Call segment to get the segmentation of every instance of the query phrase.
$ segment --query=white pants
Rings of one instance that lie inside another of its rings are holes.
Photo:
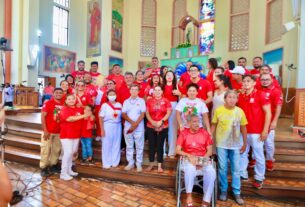
[[[173,109],[170,116],[168,120],[169,127],[168,128],[168,138],[167,140],[169,148],[168,155],[168,156],[172,156],[176,155],[176,147],[177,133],[178,123],[176,117],[176,112],[175,107],[176,109],[177,102],[171,102],[172,109]],[[164,154],[166,154],[166,143],[164,143]]]
[[[270,160],[274,162],[275,161],[274,157],[275,149],[274,139],[275,137],[275,130],[271,130],[269,133],[269,134],[265,142],[266,159],[266,160]]]
[[[136,147],[136,166],[140,167],[141,166],[142,166],[143,159],[144,141],[144,131],[142,132],[135,132],[127,134],[125,131],[124,135],[126,144],[126,158],[128,162],[128,165],[134,165],[135,161],[134,160],[134,144]]]
[[[210,203],[212,195],[214,190],[214,186],[216,177],[216,172],[212,165],[210,164],[206,166],[205,166],[201,169],[197,170],[196,167],[187,161],[186,160],[183,164],[182,168],[184,172],[184,177],[185,183],[186,193],[192,193],[194,183],[196,176],[203,176],[203,193],[204,191],[203,201]]]
[[[264,146],[264,142],[263,142],[259,140],[260,136],[260,134],[247,134],[247,146],[245,152],[241,154],[240,160],[240,164],[241,176],[245,178],[248,178],[248,173],[247,169],[249,161],[248,156],[248,152],[249,154],[250,147],[252,147],[252,152],[256,162],[254,169],[255,172],[254,179],[261,181],[265,180],[265,165]],[[242,135],[241,138],[241,143],[243,143],[242,139]]]
[[[120,150],[122,134],[122,128],[121,123],[109,123],[105,122],[104,125],[105,135],[106,136],[102,138],[102,161],[103,167],[107,168],[112,167],[117,167],[119,164],[121,155]]]
[[[61,139],[62,148],[63,152],[62,162],[61,169],[61,175],[63,176],[67,175],[72,171],[71,166],[72,168],[73,154],[76,153],[78,151],[79,141],[81,139]]]

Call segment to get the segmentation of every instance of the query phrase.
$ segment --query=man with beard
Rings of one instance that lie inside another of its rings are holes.
[[[253,65],[254,69],[250,71],[250,74],[257,78],[257,76],[258,78],[260,74],[260,70],[262,66],[263,60],[262,62],[262,58],[257,56],[258,57],[253,58]]]
[[[84,75],[88,73],[89,72],[85,71],[85,61],[81,60],[79,62],[78,60],[77,67],[78,65],[78,70],[74,71],[73,71],[71,75],[74,77],[75,81],[76,82],[80,81],[84,79]]]

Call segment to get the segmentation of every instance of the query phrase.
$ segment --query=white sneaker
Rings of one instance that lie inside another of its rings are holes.
[[[137,172],[142,172],[143,171],[142,166],[137,166]]]
[[[125,166],[124,170],[128,171],[134,168],[134,165],[129,165]]]
[[[101,137],[99,136],[98,136],[94,139],[97,141],[101,141]]]
[[[74,177],[79,175],[78,174],[78,173],[71,170],[70,172],[69,170],[69,175]]]
[[[74,179],[73,178],[73,177],[67,174],[60,174],[60,179],[67,181]]]

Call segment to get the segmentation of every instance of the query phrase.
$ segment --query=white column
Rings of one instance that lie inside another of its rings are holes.
[[[298,57],[298,61],[297,74],[296,79],[297,77],[296,84],[296,88],[305,88],[305,83],[304,79],[305,73],[305,34],[305,1],[300,1],[301,7],[300,27],[299,34],[299,42]]]

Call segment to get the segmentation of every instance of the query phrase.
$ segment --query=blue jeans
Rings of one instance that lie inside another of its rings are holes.
[[[81,138],[82,150],[82,156],[84,160],[88,159],[90,157],[92,158],[93,155],[92,142],[93,139],[91,138]]]
[[[227,192],[228,186],[228,181],[227,177],[228,169],[228,158],[230,162],[231,173],[232,177],[232,181],[231,185],[233,190],[234,195],[240,195],[241,191],[240,170],[240,154],[239,149],[233,150],[229,149],[219,148],[217,147],[218,167],[218,171],[219,183],[221,192]]]

